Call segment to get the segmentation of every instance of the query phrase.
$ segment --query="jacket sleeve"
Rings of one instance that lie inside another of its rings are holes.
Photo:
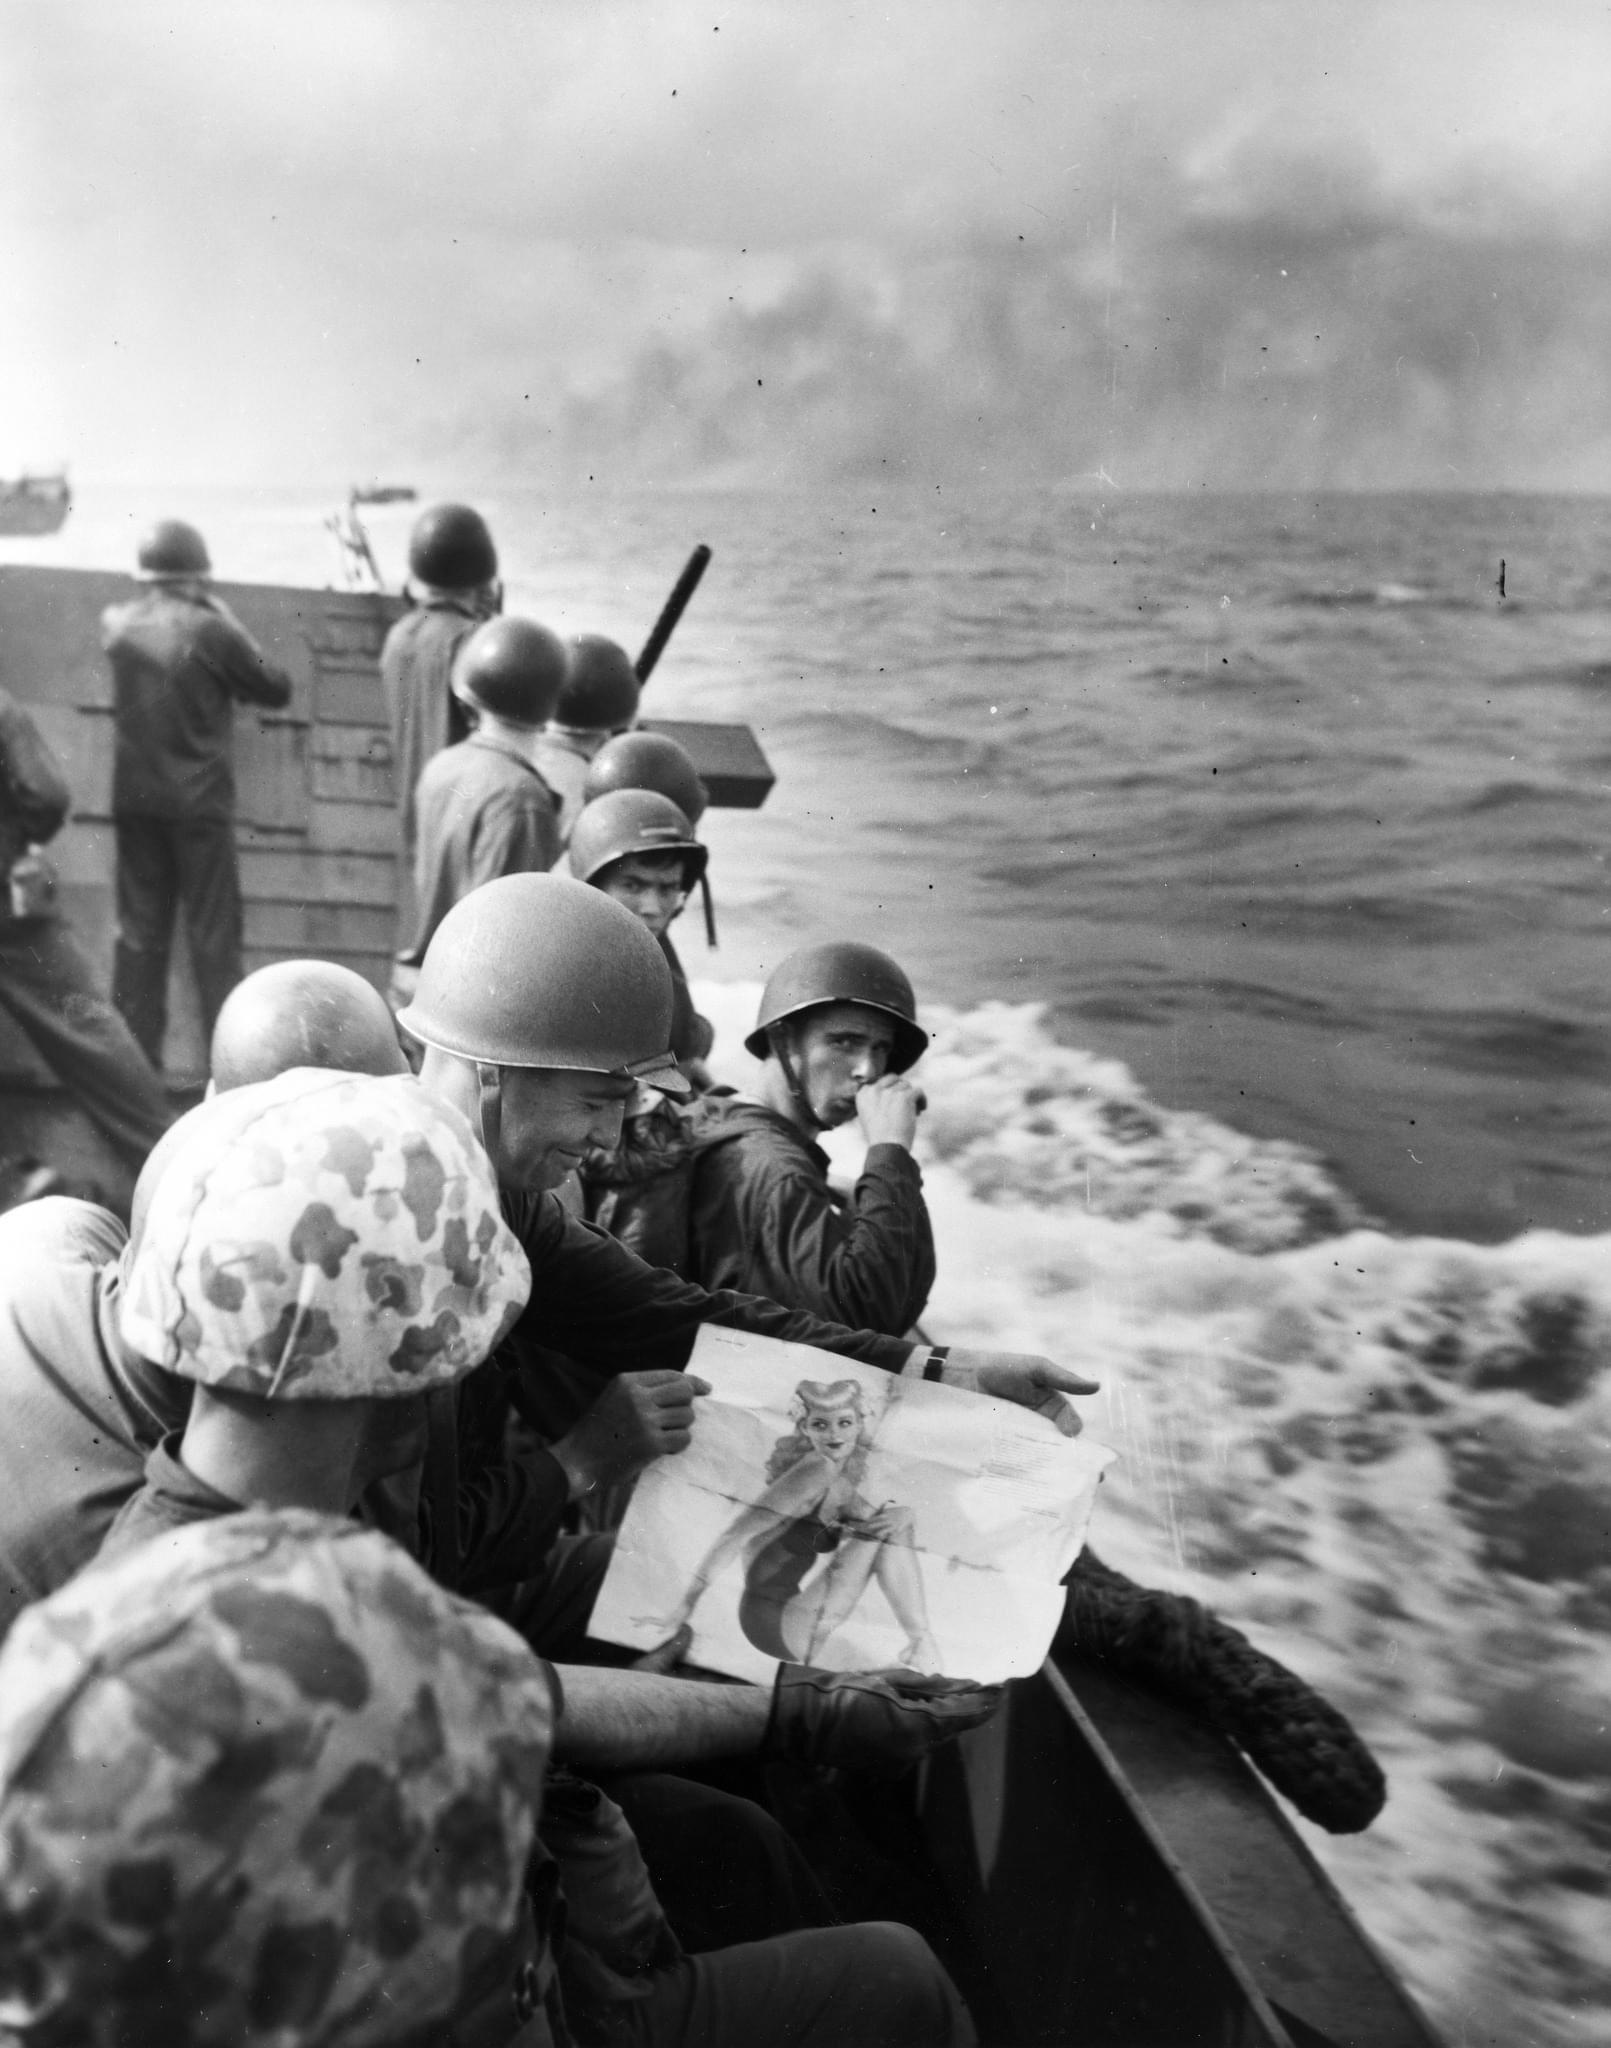
[[[238,701],[277,710],[290,703],[293,692],[292,679],[229,614],[214,610],[197,645],[197,657],[219,683]]]
[[[462,1562],[460,1582],[462,1592],[472,1596],[534,1576],[560,1533],[570,1491],[562,1469],[548,1451],[533,1451],[519,1458],[484,1467],[461,1481],[459,1492],[459,1543]]]
[[[443,1547],[435,1520],[436,1505],[422,1467],[370,1483],[356,1509],[361,1519],[392,1537],[430,1572],[440,1572],[449,1558],[454,1569],[451,1589],[475,1596],[538,1574],[561,1529],[569,1491],[562,1469],[549,1453],[540,1450],[518,1461],[485,1466],[461,1478],[456,1489],[457,1540]]]
[[[503,1442],[507,1403],[500,1376],[491,1366],[470,1375],[441,1407],[426,1397],[427,1443],[419,1463],[370,1484],[360,1504],[363,1518],[397,1540],[449,1589],[473,1595],[518,1582],[538,1572],[561,1530],[569,1489],[561,1466],[545,1449],[510,1457]],[[444,1532],[437,1517],[451,1511],[452,1529]],[[445,1426],[450,1433],[446,1441],[437,1433]]]
[[[534,1272],[532,1298],[508,1342],[508,1363],[517,1367],[534,1344],[559,1349],[606,1380],[622,1370],[685,1367],[700,1325],[710,1322],[844,1355],[898,1373],[912,1349],[906,1341],[824,1320],[751,1295],[726,1290],[709,1292],[644,1263],[603,1231],[569,1214],[551,1195],[516,1197],[507,1204],[510,1222],[525,1247]]]
[[[841,1207],[820,1175],[743,1144],[715,1148],[701,1165],[701,1178],[728,1184],[711,1191],[718,1197],[715,1209],[702,1200],[699,1212],[743,1239],[716,1268],[702,1268],[707,1278],[745,1276],[746,1282],[813,1314],[894,1334],[906,1331],[922,1312],[935,1277],[935,1253],[918,1164],[901,1145],[879,1144],[870,1147],[849,1207]]]
[[[71,795],[64,772],[31,715],[4,690],[0,688],[0,795],[8,804],[29,841],[46,842],[61,828],[71,806]]]

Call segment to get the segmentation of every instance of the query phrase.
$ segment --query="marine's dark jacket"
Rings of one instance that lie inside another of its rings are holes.
[[[116,721],[112,803],[114,815],[194,822],[229,822],[234,810],[234,782],[230,751],[235,701],[279,709],[292,699],[292,680],[225,611],[204,593],[161,588],[105,611],[102,621],[102,643],[112,667]]]
[[[895,1335],[908,1331],[922,1313],[936,1275],[934,1240],[922,1192],[922,1169],[903,1147],[888,1143],[872,1144],[848,1203],[830,1189],[828,1155],[779,1114],[758,1103],[730,1098],[720,1105],[721,1129],[742,1135],[703,1151],[694,1173],[690,1210],[690,1274],[706,1287],[761,1294],[827,1319]]]

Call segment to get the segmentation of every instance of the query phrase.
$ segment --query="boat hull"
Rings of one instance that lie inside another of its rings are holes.
[[[929,1764],[921,1809],[926,1837],[1009,2022],[1013,2048],[1348,2048],[1437,2048],[1437,2038],[1257,1775],[1222,1737],[1168,1702],[1092,1665],[1070,1660],[1013,1686],[1004,1713]]]

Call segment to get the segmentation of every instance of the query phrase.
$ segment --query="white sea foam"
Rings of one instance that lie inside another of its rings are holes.
[[[1611,1830],[1611,1370],[1611,1244],[1539,1232],[1493,1248],[1373,1230],[1314,1155],[1153,1103],[1120,1065],[1056,1045],[1035,1008],[990,1005],[962,1016],[934,1015],[921,1150],[940,1251],[940,1277],[926,1325],[945,1339],[1048,1352],[1103,1378],[1090,1426],[1119,1451],[1092,1532],[1097,1550],[1144,1581],[1198,1594],[1345,1709],[1378,1753],[1392,1781],[1388,1810],[1365,1836],[1341,1841],[1305,1830],[1377,1938],[1450,2038],[1587,2044],[1611,2033],[1611,1979],[1604,1959],[1605,1861]],[[728,986],[697,991],[718,1026],[718,1066],[742,1086],[756,990]],[[848,1167],[855,1152],[841,1134],[831,1148]]]

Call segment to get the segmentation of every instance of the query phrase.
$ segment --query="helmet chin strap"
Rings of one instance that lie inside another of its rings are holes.
[[[816,1114],[797,1069],[785,1026],[773,1026],[769,1034],[771,1050],[778,1061],[793,1102],[807,1129],[819,1133],[829,1128]]]
[[[479,1091],[478,1111],[481,1141],[496,1174],[498,1170],[501,1139],[501,1067],[478,1060],[475,1065]]]

